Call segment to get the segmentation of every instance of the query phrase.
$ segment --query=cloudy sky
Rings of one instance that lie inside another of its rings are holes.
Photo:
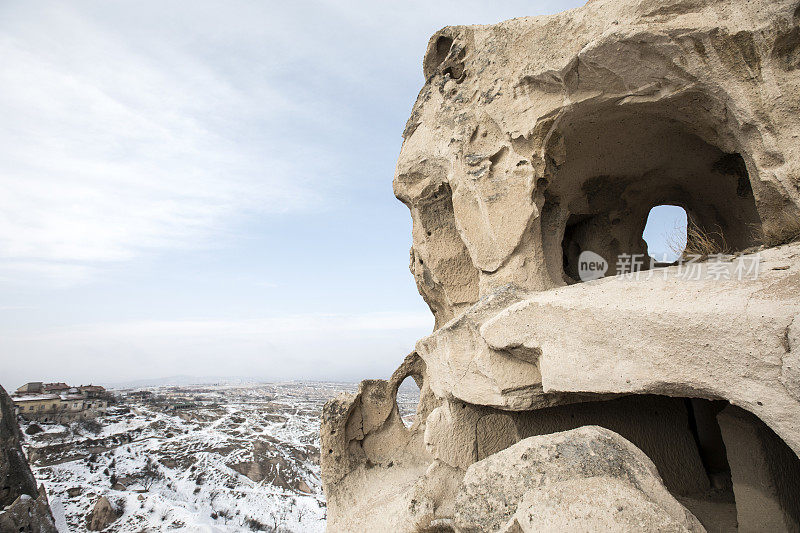
[[[434,324],[407,268],[411,224],[407,209],[392,197],[391,180],[405,122],[422,83],[421,61],[429,36],[444,25],[495,22],[512,17],[550,13],[580,5],[578,1],[347,2],[343,1],[101,2],[3,2],[0,6],[0,292],[0,384],[14,388],[26,381],[115,382],[174,375],[251,377],[259,379],[351,379],[386,376]]]

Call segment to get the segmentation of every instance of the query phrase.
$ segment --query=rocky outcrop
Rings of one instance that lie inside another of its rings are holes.
[[[102,531],[112,524],[119,518],[120,514],[111,504],[107,497],[103,496],[97,500],[91,512],[87,517],[87,529],[90,531]]]
[[[439,397],[451,396],[464,402],[520,411],[540,408],[549,404],[574,401],[573,393],[665,394],[671,396],[723,398],[759,416],[798,453],[800,449],[800,425],[797,421],[800,398],[789,375],[794,371],[792,341],[800,308],[800,244],[762,251],[758,257],[761,272],[757,279],[713,280],[706,275],[711,263],[697,265],[698,280],[681,280],[678,266],[660,269],[657,275],[637,281],[618,276],[541,292],[525,292],[511,288],[501,289],[418,343],[417,352],[427,364],[430,388]],[[730,261],[731,269],[756,257],[743,256]]]
[[[23,494],[34,497],[38,494],[36,482],[21,447],[23,439],[14,412],[14,405],[4,389],[0,386],[0,453],[3,457],[0,461],[0,480],[2,480],[0,487],[0,507],[6,507]]]
[[[252,443],[252,451],[246,456],[247,460],[228,464],[229,467],[253,481],[258,483],[265,482],[283,489],[306,493],[312,493],[311,489],[301,475],[298,466],[299,460],[309,459],[301,448],[291,448],[292,455],[287,457],[277,446],[267,440],[257,440]],[[303,454],[299,458],[296,454]]]
[[[372,380],[362,382],[356,394],[344,394],[326,404],[323,413],[321,433],[321,463],[323,471],[323,483],[329,509],[351,509],[348,513],[328,513],[328,526],[330,530],[378,530],[389,524],[397,527],[411,520],[423,525],[433,518],[433,509],[421,492],[438,491],[433,484],[419,479],[438,475],[445,471],[445,484],[450,481],[449,470],[432,464],[423,440],[424,424],[419,423],[427,418],[432,407],[433,398],[429,389],[424,386],[415,422],[407,429],[400,416],[396,402],[397,389],[406,377],[412,376],[421,383],[425,374],[424,363],[416,354],[411,354],[388,381]],[[355,506],[362,510],[357,513],[351,512]],[[381,513],[374,513],[375,507],[381,508]],[[361,499],[362,494],[370,494],[369,498]]]
[[[0,513],[0,531],[6,532],[45,533],[58,533],[45,490],[42,485],[35,498],[25,494],[20,496]]]
[[[14,405],[4,389],[0,388],[0,531],[23,531],[31,533],[56,533],[55,523],[48,502],[47,495],[43,487],[37,488],[36,482],[21,447],[22,437],[14,412]]]
[[[409,207],[414,225],[411,270],[440,327],[508,282],[529,290],[544,290],[576,281],[578,252],[591,249],[611,262],[609,274],[617,273],[614,258],[621,253],[647,253],[641,234],[650,208],[663,203],[683,206],[699,226],[724,234],[727,245],[741,251],[765,236],[772,243],[798,214],[800,153],[795,135],[800,127],[800,98],[796,89],[800,43],[795,1],[725,2],[714,0],[594,0],[583,7],[552,16],[515,19],[491,26],[446,27],[431,38],[424,62],[425,81],[408,122],[394,180],[395,195]]]
[[[394,180],[394,193],[410,210],[413,222],[410,269],[437,322],[433,334],[421,340],[390,381],[364,381],[358,392],[327,404],[323,417],[321,465],[331,531],[511,531],[596,529],[667,530],[794,530],[800,522],[800,481],[800,368],[796,318],[800,310],[800,230],[800,7],[796,1],[642,0],[594,0],[580,8],[551,16],[515,19],[494,25],[446,27],[431,37],[423,63],[425,81],[408,122]],[[717,254],[667,267],[648,262],[642,234],[650,208],[663,204],[681,205]],[[411,374],[421,387],[421,401],[414,424],[406,429],[396,412],[396,386]],[[620,458],[620,472],[640,472],[649,489],[629,475],[581,475],[609,456]],[[605,263],[602,278],[586,281],[581,260],[588,251]],[[512,451],[533,442],[549,461],[516,463]],[[498,481],[520,468],[531,484],[513,493]],[[603,451],[561,477],[559,466],[578,460],[587,449]],[[480,490],[495,490],[498,505],[482,509]],[[572,455],[555,456],[547,442],[557,442]],[[625,275],[636,256],[645,274]]]

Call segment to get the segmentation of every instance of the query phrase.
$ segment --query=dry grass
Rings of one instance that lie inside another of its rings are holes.
[[[673,253],[679,256],[679,260],[687,259],[691,257],[698,257],[702,260],[706,259],[710,256],[720,254],[730,254],[730,248],[722,232],[720,231],[708,231],[696,224],[693,220],[689,219],[685,230],[686,234],[685,246],[683,236],[683,227],[676,227],[671,234],[667,236],[667,245]]]
[[[767,247],[774,247],[800,240],[800,218],[795,214],[784,212],[781,216],[764,223],[760,230],[762,243]]]

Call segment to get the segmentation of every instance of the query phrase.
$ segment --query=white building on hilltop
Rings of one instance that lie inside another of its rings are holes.
[[[23,418],[45,422],[66,422],[77,419],[91,418],[105,411],[108,405],[108,395],[103,387],[93,385],[74,387],[61,383],[30,382],[17,389],[11,398],[15,405],[15,412]]]

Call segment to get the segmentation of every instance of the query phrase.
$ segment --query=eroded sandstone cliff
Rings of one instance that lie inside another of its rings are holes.
[[[395,195],[409,207],[414,224],[410,268],[436,319],[435,331],[421,341],[389,381],[364,381],[358,392],[327,404],[322,425],[322,464],[330,531],[509,531],[634,529],[688,531],[800,530],[800,365],[796,317],[800,311],[800,245],[788,243],[800,234],[800,5],[796,0],[593,0],[583,7],[551,16],[514,19],[493,26],[446,27],[432,36],[423,63],[425,82],[409,118],[394,181]],[[660,204],[680,205],[699,228],[712,228],[726,256],[697,264],[688,278],[685,264],[659,268],[635,279],[623,276],[613,258],[648,253],[642,235],[649,209]],[[414,423],[407,429],[400,418],[395,399],[398,385],[409,375],[421,386],[421,400]],[[578,257],[587,250],[610,260],[606,278],[580,283]],[[527,480],[512,491],[504,478]]]

